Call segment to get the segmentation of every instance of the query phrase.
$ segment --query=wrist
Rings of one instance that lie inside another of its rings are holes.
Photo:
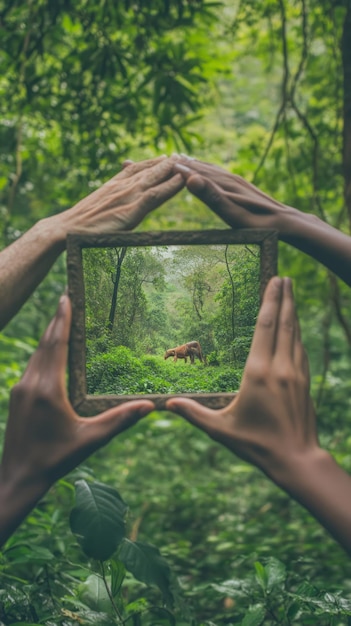
[[[9,501],[20,498],[24,502],[26,501],[35,503],[44,495],[51,485],[50,481],[44,476],[39,478],[32,475],[26,468],[19,466],[13,471],[9,472],[4,470],[2,466],[0,466],[0,489],[1,495]]]
[[[317,219],[315,216],[302,212],[295,208],[285,204],[280,212],[276,216],[276,228],[279,233],[279,238],[287,243],[291,243],[292,239],[303,233],[306,226],[310,219]]]
[[[270,474],[271,479],[281,488],[297,498],[301,490],[304,490],[310,481],[314,483],[327,471],[330,466],[335,464],[333,457],[325,450],[316,445],[306,451],[302,452],[285,455],[275,463],[272,464],[272,470]]]
[[[0,466],[0,547],[4,544],[47,491],[49,487],[42,482],[32,480],[25,475],[22,480],[19,476],[14,477],[7,476]]]
[[[64,213],[47,217],[42,219],[34,225],[32,230],[35,234],[38,240],[38,243],[43,242],[43,247],[50,248],[57,256],[66,249],[66,238],[69,231],[69,225],[64,217]]]
[[[324,222],[315,215],[309,213],[305,213],[295,208],[285,205],[284,212],[281,213],[279,217],[279,228],[278,228],[281,240],[303,250],[307,239],[309,241],[316,230],[323,231],[331,228]]]

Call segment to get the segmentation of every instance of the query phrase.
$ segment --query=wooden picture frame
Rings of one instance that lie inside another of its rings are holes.
[[[107,236],[83,235],[76,233],[69,234],[67,238],[67,257],[68,291],[72,304],[72,324],[69,355],[69,392],[72,405],[79,414],[86,416],[96,414],[119,404],[136,399],[148,399],[154,402],[158,410],[165,409],[165,401],[176,394],[100,395],[87,395],[86,372],[85,314],[85,298],[82,250],[86,248],[111,248],[123,246],[135,247],[162,246],[211,245],[215,244],[248,245],[254,244],[260,247],[260,298],[270,278],[277,274],[277,246],[278,238],[277,231],[253,229],[216,229],[218,230],[141,232],[121,231]],[[177,395],[194,399],[210,408],[223,408],[234,398],[234,393],[185,393]]]

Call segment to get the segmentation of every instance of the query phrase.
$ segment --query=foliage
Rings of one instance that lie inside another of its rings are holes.
[[[315,214],[347,232],[349,227],[344,196],[343,133],[343,66],[340,43],[349,2],[341,1],[292,0],[208,3],[179,0],[143,2],[84,1],[30,2],[0,0],[1,117],[0,132],[0,217],[6,243],[17,237],[35,221],[69,206],[118,170],[123,157],[145,158],[177,147],[243,176],[283,202]],[[57,483],[4,548],[1,557],[0,623],[74,626],[78,623],[111,624],[113,613],[101,572],[81,551],[69,531],[67,521],[73,505],[73,482],[95,478],[123,494],[131,508],[126,528],[130,541],[158,545],[193,611],[164,612],[158,591],[135,580],[112,556],[105,568],[105,577],[132,622],[142,614],[142,623],[213,624],[305,624],[346,626],[350,619],[350,568],[344,553],[309,515],[258,472],[173,415],[155,413],[95,455],[68,478]],[[248,344],[247,332],[240,332],[234,343],[241,365],[231,374],[224,363],[217,337],[230,337],[230,280],[223,284],[218,300],[213,303],[211,289],[219,277],[213,259],[192,267],[190,254],[180,252],[185,266],[193,271],[179,278],[184,295],[171,305],[174,290],[167,291],[161,277],[153,293],[144,285],[135,294],[139,330],[148,328],[154,346],[158,341],[159,353],[148,353],[141,332],[135,334],[132,354],[125,340],[131,334],[118,329],[124,310],[117,311],[114,332],[106,331],[111,296],[114,253],[104,261],[106,283],[99,285],[99,259],[96,255],[88,268],[94,299],[102,303],[88,319],[89,379],[97,391],[101,382],[115,392],[117,375],[121,391],[131,388],[148,391],[151,371],[154,389],[184,390],[185,374],[193,391],[238,384]],[[279,250],[279,272],[293,277],[303,336],[310,359],[313,394],[318,410],[320,440],[346,471],[351,471],[350,405],[350,291],[313,260],[281,242]],[[0,389],[4,431],[9,390],[20,376],[65,286],[64,257],[1,336]],[[223,223],[185,191],[145,220],[142,229],[223,227]],[[207,355],[208,367],[163,361],[162,353],[170,340],[182,344],[185,329],[199,337]],[[249,267],[247,280],[237,284],[248,304],[254,297]],[[245,317],[250,327],[254,322],[248,306]],[[172,312],[170,325],[164,310]]]
[[[58,211],[115,173],[122,159],[131,149],[155,144],[162,149],[189,144],[194,132],[191,127],[205,98],[204,86],[215,69],[220,71],[221,66],[207,49],[207,34],[215,20],[216,4],[200,0],[190,3],[185,0],[158,1],[146,10],[144,2],[84,1],[62,0],[52,3],[2,0],[0,5],[1,35],[0,44],[2,67],[0,84],[1,104],[0,146],[2,212],[8,237],[15,235],[14,228],[25,228],[28,222],[47,214],[48,209]],[[39,187],[42,191],[39,198],[36,191]]]
[[[242,370],[226,366],[205,367],[199,364],[192,366],[183,362],[174,363],[166,361],[162,358],[149,356],[138,358],[127,348],[121,346],[110,349],[108,353],[96,354],[90,358],[87,367],[87,386],[89,393],[98,394],[115,394],[119,395],[130,394],[167,393],[202,392],[233,391],[237,390],[241,378]]]
[[[209,246],[150,247],[115,249],[84,249],[84,268],[86,303],[86,318],[88,387],[91,392],[110,393],[118,386],[118,393],[140,393],[143,385],[147,386],[144,375],[135,361],[129,376],[126,371],[125,358],[126,352],[116,350],[115,346],[131,348],[135,356],[141,357],[146,354],[162,356],[166,349],[195,339],[200,342],[204,354],[215,352],[218,365],[227,365],[240,370],[244,366],[249,349],[259,304],[259,251],[253,246],[232,246],[215,245]],[[166,392],[160,381],[154,391]],[[222,383],[216,378],[220,390],[225,390]],[[232,388],[233,380],[228,386],[228,391]],[[162,373],[155,360],[156,369]]]

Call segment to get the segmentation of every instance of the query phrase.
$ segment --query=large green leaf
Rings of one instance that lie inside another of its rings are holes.
[[[260,626],[263,622],[265,618],[266,612],[266,608],[262,605],[256,605],[249,608],[244,618],[241,623],[241,626]]]
[[[70,523],[72,532],[77,535],[79,543],[87,556],[103,561],[110,558],[125,535],[125,525],[124,518],[127,507],[116,489],[98,482],[90,483],[80,479],[76,484],[76,505],[71,512]]]
[[[167,562],[156,547],[142,542],[135,542],[125,539],[121,545],[119,557],[129,571],[139,580],[148,585],[155,585],[161,590],[165,604],[169,605],[173,605],[173,597],[171,589],[171,572]]]

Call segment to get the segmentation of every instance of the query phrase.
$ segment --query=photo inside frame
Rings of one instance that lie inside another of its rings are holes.
[[[86,394],[102,396],[110,395],[191,394],[230,393],[237,391],[250,347],[260,302],[260,245],[207,244],[199,245],[119,246],[82,249],[85,299]]]

